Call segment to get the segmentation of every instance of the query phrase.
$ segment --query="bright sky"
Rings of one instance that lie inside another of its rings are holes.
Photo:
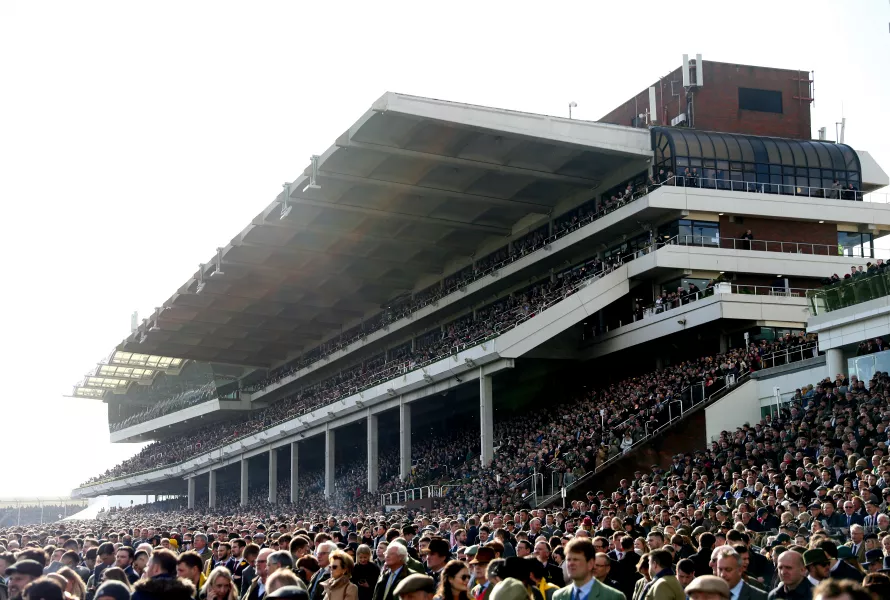
[[[742,5],[710,2],[542,2],[449,1],[447,5],[412,2],[121,2],[0,0],[0,221],[3,225],[2,361],[7,381],[0,417],[7,455],[25,459],[33,467],[0,477],[0,497],[68,494],[74,486],[136,452],[138,445],[110,445],[104,404],[62,396],[127,334],[133,309],[145,318],[276,196],[283,181],[290,181],[386,91],[565,116],[569,101],[576,101],[575,118],[596,119],[679,65],[683,52],[718,61],[815,70],[814,130],[827,125],[831,139],[842,114],[847,118],[847,143],[870,152],[890,172],[890,135],[886,112],[890,106],[890,6],[886,0],[746,2]]]

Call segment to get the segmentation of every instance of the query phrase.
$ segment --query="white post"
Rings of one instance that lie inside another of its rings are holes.
[[[371,413],[370,409],[368,409],[367,426],[367,470],[368,474],[367,487],[369,493],[373,494],[377,492],[379,481],[378,448],[378,416]]]
[[[840,348],[833,348],[826,351],[826,363],[828,371],[828,377],[833,378],[838,374],[845,374],[846,369],[844,364],[843,353]]]
[[[324,471],[325,475],[324,480],[325,484],[324,493],[326,498],[330,498],[333,496],[335,484],[335,430],[331,429],[329,424],[327,424],[325,434],[325,460]]]
[[[491,377],[484,374],[481,366],[479,372],[480,396],[480,431],[481,437],[480,442],[481,452],[480,459],[483,466],[489,465],[493,459],[493,450],[494,446],[493,433],[493,412],[492,381]]]
[[[268,487],[268,500],[270,504],[277,504],[277,488],[278,484],[277,471],[277,448],[270,448],[269,453]]]
[[[411,410],[410,405],[405,402],[403,398],[400,398],[400,478],[404,481],[410,476],[411,468]]]
[[[249,479],[248,474],[248,459],[243,457],[242,457],[240,465],[240,505],[245,507],[248,503],[248,483]]]
[[[295,441],[291,443],[291,470],[290,493],[290,503],[296,503],[298,496],[299,485],[298,456],[298,442]]]
[[[211,469],[208,474],[209,485],[208,496],[208,506],[211,508],[216,508],[216,494],[217,472]]]
[[[196,491],[196,478],[193,476],[188,478],[187,483],[187,501],[187,505],[188,509],[195,509]]]

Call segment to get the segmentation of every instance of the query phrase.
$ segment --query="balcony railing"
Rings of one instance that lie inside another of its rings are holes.
[[[810,308],[814,316],[834,311],[888,295],[890,288],[890,274],[885,270],[880,270],[875,273],[851,277],[817,290],[809,291]]]
[[[868,202],[890,204],[890,195],[883,193],[864,193],[855,189],[815,187],[811,186],[734,180],[716,178],[675,176],[666,181],[664,185],[674,185],[682,187],[781,195]]]

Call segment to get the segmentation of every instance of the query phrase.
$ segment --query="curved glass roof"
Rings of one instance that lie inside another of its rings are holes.
[[[710,169],[728,173],[749,173],[748,177],[730,175],[731,179],[750,179],[756,174],[757,180],[781,177],[805,178],[810,181],[797,183],[819,187],[829,187],[835,178],[844,184],[852,182],[858,189],[861,179],[861,166],[857,153],[847,145],[821,141],[801,140],[701,131],[685,128],[653,127],[651,133],[657,168],[668,168],[679,174],[684,168]]]

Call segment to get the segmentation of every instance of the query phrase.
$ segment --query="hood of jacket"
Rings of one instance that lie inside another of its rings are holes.
[[[134,586],[134,597],[138,596],[143,598],[148,597],[162,598],[164,600],[191,600],[195,589],[191,583],[187,583],[174,577],[155,577],[157,578],[144,579],[137,582]]]

